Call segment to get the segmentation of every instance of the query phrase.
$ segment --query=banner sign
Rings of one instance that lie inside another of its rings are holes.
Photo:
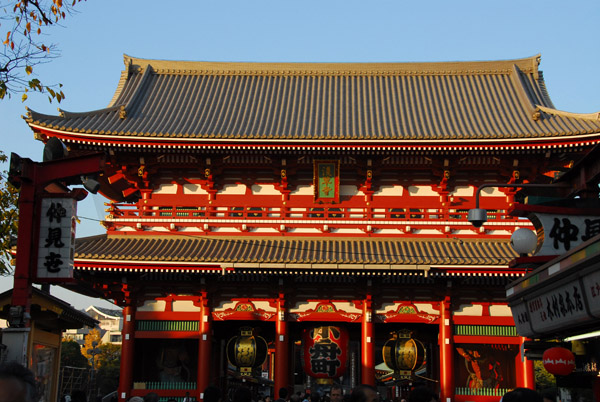
[[[600,317],[600,274],[597,257],[600,253],[600,237],[597,238],[585,246],[565,256],[558,261],[554,260],[524,278],[507,289],[507,299],[512,312],[518,335],[533,338],[555,334],[558,329],[564,332],[571,332],[575,328],[597,322]]]
[[[529,217],[538,233],[542,234],[541,239],[541,243],[538,239],[538,248],[534,255],[540,256],[543,255],[560,255],[565,253],[600,233],[600,217],[596,216],[570,215],[564,215],[537,213],[532,213]]]
[[[74,252],[76,204],[76,200],[72,198],[42,198],[38,251],[37,274],[37,279],[69,279],[73,277]]]
[[[314,160],[314,203],[339,203],[339,160]]]

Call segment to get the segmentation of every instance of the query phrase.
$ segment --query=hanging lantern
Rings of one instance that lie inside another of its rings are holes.
[[[561,347],[554,347],[544,351],[542,358],[544,367],[551,374],[564,376],[569,374],[575,369],[575,358],[572,352],[565,348]]]
[[[241,375],[246,376],[251,376],[253,368],[261,366],[265,362],[268,349],[267,343],[262,337],[254,335],[254,329],[249,327],[242,327],[240,330],[240,335],[233,337],[228,341],[226,349],[228,361],[234,366],[239,368]]]
[[[411,338],[412,332],[405,330],[392,333],[392,338],[387,341],[382,349],[383,359],[386,365],[391,368],[394,372],[402,377],[410,377],[411,373],[423,366],[425,362],[426,356],[425,348],[421,341]]]
[[[342,327],[328,326],[323,326],[303,330],[302,342],[303,344],[303,357],[304,369],[309,376],[316,378],[337,378],[344,374],[346,369],[348,352],[348,343],[349,337],[346,329]]]

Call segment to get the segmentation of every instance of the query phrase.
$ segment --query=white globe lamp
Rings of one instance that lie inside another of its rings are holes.
[[[512,234],[510,242],[511,247],[520,255],[523,256],[532,253],[536,250],[537,244],[537,236],[535,232],[529,229],[525,228],[518,229]]]

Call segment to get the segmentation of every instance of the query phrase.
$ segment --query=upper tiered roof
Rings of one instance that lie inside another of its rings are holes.
[[[113,99],[106,109],[80,113],[61,111],[60,116],[51,116],[29,111],[27,120],[34,130],[93,143],[129,143],[194,145],[220,142],[250,144],[275,142],[281,144],[310,143],[337,144],[393,144],[494,143],[506,141],[540,142],[557,137],[594,137],[600,133],[600,114],[575,114],[556,110],[548,96],[542,75],[538,68],[540,57],[500,61],[416,63],[255,63],[170,61],[141,59],[125,56],[125,67]]]

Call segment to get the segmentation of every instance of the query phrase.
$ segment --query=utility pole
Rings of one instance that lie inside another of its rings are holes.
[[[98,342],[93,340],[92,344],[92,348],[87,349],[87,353],[91,356],[91,370],[90,387],[88,399],[89,402],[95,402],[97,393],[96,390],[96,366],[95,357],[102,352],[98,347]]]

